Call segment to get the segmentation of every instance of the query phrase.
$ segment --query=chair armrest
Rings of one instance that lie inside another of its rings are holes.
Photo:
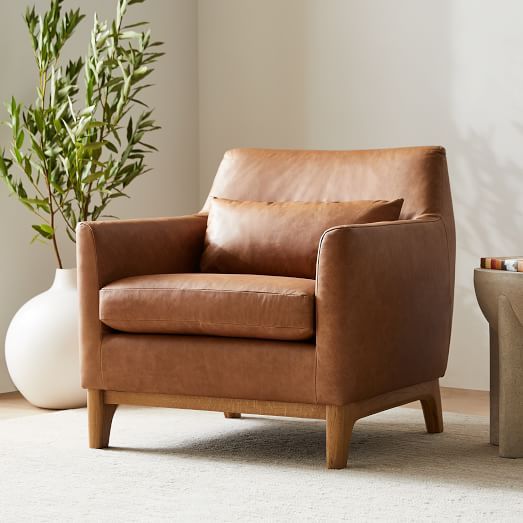
[[[207,219],[206,215],[191,215],[178,217],[135,220],[84,222],[79,223],[77,229],[77,251],[79,274],[86,266],[82,263],[86,257],[95,256],[98,289],[115,280],[136,275],[187,272],[193,272],[197,269],[203,247]]]
[[[334,227],[324,233],[319,245],[316,290],[316,317],[317,369],[316,382],[317,402],[340,405],[364,399],[407,386],[439,378],[445,373],[450,339],[453,297],[453,246],[449,245],[448,235],[443,222],[439,217]]]
[[[82,375],[82,385],[87,388],[102,389],[101,358],[100,350],[103,327],[99,319],[99,289],[115,280],[136,275],[187,272],[197,271],[203,246],[207,219],[206,215],[193,215],[180,217],[136,220],[82,222],[77,225],[77,254],[78,276],[80,344]]]

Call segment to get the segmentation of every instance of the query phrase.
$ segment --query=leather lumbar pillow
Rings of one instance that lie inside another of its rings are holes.
[[[201,260],[201,271],[206,272],[274,275],[310,278],[315,278],[317,252],[320,238],[324,231],[332,226],[398,220],[404,199],[391,201],[379,200],[367,200],[340,202],[267,202],[241,201],[213,198],[209,212],[204,251]]]

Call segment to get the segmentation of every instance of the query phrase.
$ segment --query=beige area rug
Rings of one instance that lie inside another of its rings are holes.
[[[523,460],[510,460],[497,457],[497,449],[488,445],[488,421],[483,417],[449,414],[445,416],[446,432],[439,435],[425,434],[421,411],[409,409],[395,409],[357,422],[351,447],[350,468],[342,471],[324,470],[324,422],[278,418],[249,417],[227,420],[219,413],[143,408],[121,408],[115,415],[110,450],[88,450],[86,442],[86,413],[84,409],[0,421],[0,521],[123,521],[341,521],[523,521]]]

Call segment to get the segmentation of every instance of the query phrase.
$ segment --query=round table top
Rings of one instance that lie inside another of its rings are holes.
[[[494,269],[474,268],[475,273],[476,272],[483,273],[495,275],[508,275],[523,276],[523,272],[508,271],[506,270]]]

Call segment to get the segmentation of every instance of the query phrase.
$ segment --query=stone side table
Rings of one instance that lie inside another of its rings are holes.
[[[490,326],[490,441],[493,445],[499,445],[499,453],[501,457],[514,458],[523,457],[523,273],[484,269],[474,269],[474,283],[477,299],[481,309]]]

